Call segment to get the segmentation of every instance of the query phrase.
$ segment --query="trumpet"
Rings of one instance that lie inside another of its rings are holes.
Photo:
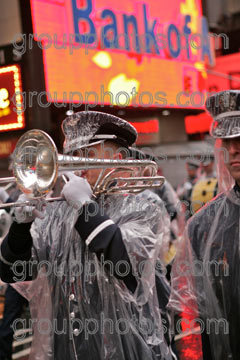
[[[9,182],[16,182],[21,191],[29,196],[30,201],[22,203],[12,203],[0,205],[0,209],[13,206],[24,206],[31,202],[31,200],[43,198],[50,192],[56,182],[58,176],[63,172],[70,171],[96,169],[102,169],[101,175],[94,187],[93,192],[95,198],[101,194],[120,194],[137,193],[149,188],[158,188],[164,183],[165,178],[161,176],[156,176],[157,172],[157,165],[154,161],[148,160],[137,160],[125,159],[121,160],[105,159],[98,159],[59,154],[55,144],[49,135],[43,131],[35,129],[27,131],[19,140],[14,151],[13,170],[13,177],[4,178],[0,179],[0,183]],[[115,175],[122,172],[129,173],[128,177],[116,177]],[[64,199],[60,197],[46,199],[45,201],[59,201]],[[103,169],[112,169],[104,176]],[[149,175],[145,176],[146,172]]]

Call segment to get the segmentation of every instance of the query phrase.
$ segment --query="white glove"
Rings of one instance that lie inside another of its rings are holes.
[[[192,185],[190,182],[185,182],[184,186],[184,190],[187,191],[191,190],[193,186]]]
[[[15,221],[19,223],[28,223],[34,221],[36,217],[43,219],[44,217],[43,213],[35,208],[40,205],[40,201],[36,200],[35,200],[33,206],[25,205],[27,206],[20,207],[16,207],[14,210],[14,221]],[[17,202],[22,202],[29,201],[33,202],[33,200],[29,199],[25,194],[21,194],[18,199]],[[43,211],[43,206],[45,206],[45,204],[42,205],[42,209]]]
[[[3,203],[7,203],[6,202],[9,197],[9,194],[7,193],[8,192],[3,189],[5,188],[0,187],[0,199]]]
[[[70,206],[72,206],[77,209],[80,209],[82,205],[91,200],[91,197],[93,193],[90,185],[87,180],[76,175],[70,172],[67,172],[63,175],[66,175],[69,179],[69,180],[64,186],[62,190],[61,194],[66,200]]]

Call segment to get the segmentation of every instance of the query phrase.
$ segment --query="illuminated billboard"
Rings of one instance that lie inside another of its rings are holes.
[[[200,108],[199,101],[185,101],[193,93],[204,92],[206,80],[205,62],[213,63],[206,20],[202,17],[201,0],[168,0],[167,4],[163,1],[150,0],[141,2],[137,0],[31,0],[31,6],[34,34],[34,39],[39,41],[43,50],[46,87],[48,101],[66,103],[84,103],[91,104],[90,108],[98,105],[113,105],[139,107],[185,107]]]
[[[158,118],[149,118],[149,117],[146,119],[142,118],[137,120],[132,121],[134,120],[129,121],[135,128],[136,129],[138,133],[138,137],[136,143],[136,145],[143,145],[147,144],[149,145],[158,144],[160,140],[159,126],[159,122]]]
[[[21,73],[19,65],[11,65],[9,66],[0,67],[0,132],[12,130],[21,129],[25,127],[24,115],[22,110],[23,100],[22,96]]]
[[[6,158],[11,154],[12,154],[15,148],[17,141],[17,139],[11,139],[7,140],[1,140],[0,145],[0,158]]]
[[[209,132],[210,131],[210,127],[212,122],[212,118],[208,113],[204,112],[197,115],[186,116],[185,119],[185,129],[187,134],[192,134]]]
[[[217,92],[230,89],[236,90],[240,90],[240,53],[234,53],[236,54],[227,55],[216,58],[216,66],[212,69],[208,69],[208,77],[207,86],[209,94],[213,92]]]

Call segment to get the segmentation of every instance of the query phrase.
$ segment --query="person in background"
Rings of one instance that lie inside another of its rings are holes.
[[[179,223],[181,211],[180,204],[180,200],[176,192],[168,180],[165,177],[164,183],[161,187],[150,189],[161,198],[170,217],[171,223],[173,225],[171,230],[172,232],[172,237],[175,238],[178,236],[179,231],[178,226],[180,226],[180,221]],[[136,148],[130,148],[130,152],[131,156],[135,159],[148,159],[154,161],[157,165],[159,161],[157,157],[144,152]],[[157,175],[159,176],[163,176],[162,170],[159,165]],[[176,224],[174,220],[178,220]]]
[[[191,159],[186,162],[187,179],[184,182],[184,183],[177,188],[177,194],[182,203],[182,208],[185,214],[185,220],[187,221],[192,215],[191,202],[191,198],[192,190],[194,185],[198,180],[198,170],[200,165],[199,161],[195,159]]]
[[[200,177],[201,179],[208,178],[216,178],[215,163],[214,156],[212,155],[202,161],[200,167],[200,173],[201,173]]]
[[[218,191],[218,185],[216,173],[214,165],[214,156],[210,156],[210,157],[204,160],[200,165],[201,175],[199,179],[195,184],[192,189],[191,196],[191,209],[194,214],[197,211],[203,206],[213,199],[217,195]]]

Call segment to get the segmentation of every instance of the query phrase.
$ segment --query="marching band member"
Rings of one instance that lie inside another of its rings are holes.
[[[30,359],[46,360],[53,359],[109,359],[120,360],[171,359],[175,358],[169,345],[164,318],[168,301],[169,289],[162,272],[156,266],[161,266],[161,249],[168,240],[169,234],[169,220],[162,202],[149,191],[134,195],[114,195],[95,198],[92,193],[102,169],[88,169],[78,176],[72,173],[65,174],[70,179],[63,187],[62,194],[66,201],[49,203],[41,213],[28,208],[24,217],[24,208],[15,208],[16,219],[1,247],[0,277],[7,282],[29,280],[33,281],[14,285],[30,300],[34,334]],[[126,154],[125,150],[135,142],[137,134],[134,128],[127,122],[117,117],[105,113],[95,112],[80,112],[66,118],[63,122],[62,127],[65,137],[64,149],[66,154],[83,155],[94,158],[122,159]]]
[[[215,156],[217,168],[218,185],[221,192],[205,206],[198,211],[191,219],[186,230],[186,236],[179,250],[173,269],[172,281],[173,289],[169,305],[176,310],[195,313],[195,324],[199,324],[202,339],[203,359],[211,360],[239,359],[240,349],[240,344],[238,336],[240,327],[240,288],[239,284],[240,268],[239,254],[240,244],[240,91],[230,90],[215,94],[207,100],[206,106],[213,119],[211,134],[216,140],[215,147]]]

